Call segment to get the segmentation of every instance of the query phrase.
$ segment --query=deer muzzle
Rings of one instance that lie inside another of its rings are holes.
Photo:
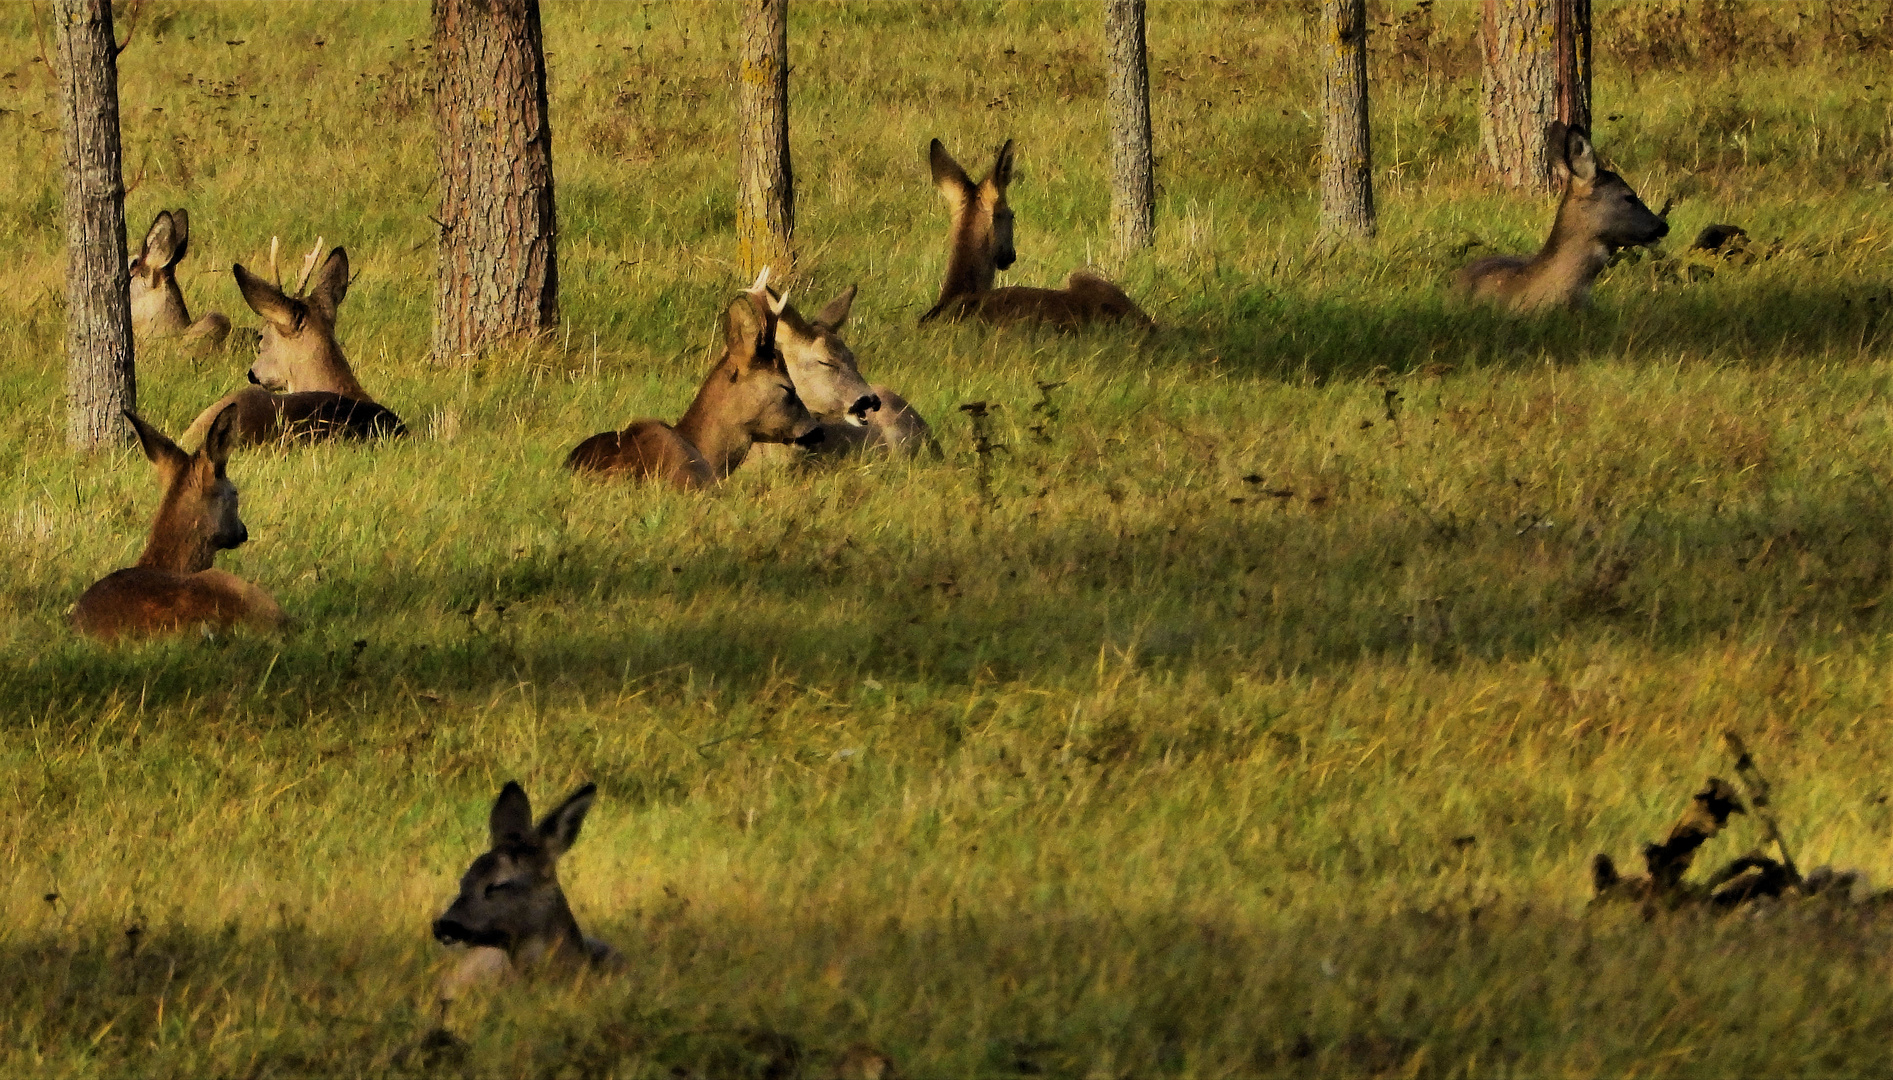
[[[434,921],[432,928],[433,935],[437,941],[444,945],[466,944],[472,946],[481,946],[504,948],[510,944],[510,937],[505,932],[489,930],[475,930],[452,918],[444,916]]]
[[[863,395],[847,409],[847,418],[850,424],[859,427],[866,425],[868,413],[880,410],[881,402],[878,395]]]

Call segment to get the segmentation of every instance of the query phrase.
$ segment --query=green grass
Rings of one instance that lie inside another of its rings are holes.
[[[1160,193],[1158,246],[1121,265],[1109,259],[1100,30],[1084,4],[792,5],[800,298],[863,284],[849,338],[869,377],[899,389],[935,424],[947,461],[850,463],[801,475],[747,468],[709,497],[572,480],[559,463],[581,436],[686,406],[735,275],[730,8],[664,4],[547,7],[565,324],[554,342],[444,369],[427,360],[433,240],[425,5],[148,5],[120,66],[133,232],[165,206],[192,211],[186,299],[249,323],[226,267],[327,236],[359,270],[340,333],[361,380],[416,433],[401,443],[246,454],[232,463],[252,541],[219,563],[275,593],[297,631],[107,647],[73,637],[63,615],[89,582],[136,558],[157,499],[152,469],[133,451],[79,459],[62,447],[63,250],[53,93],[27,4],[0,10],[0,331],[0,909],[0,1073],[47,1075],[762,1075],[756,1029],[791,1035],[818,1076],[856,1041],[886,1049],[909,1075],[1851,1075],[1882,1070],[1893,1002],[1886,921],[1796,907],[1724,919],[1585,911],[1592,852],[1635,866],[1741,730],[1771,777],[1798,858],[1892,877],[1893,347],[1888,338],[1893,27],[1867,6],[1600,5],[1597,144],[1653,205],[1677,196],[1668,256],[1613,267],[1587,313],[1514,322],[1447,306],[1441,283],[1473,251],[1527,249],[1549,226],[1549,200],[1490,191],[1478,177],[1472,8],[1386,26],[1373,40],[1379,241],[1316,257],[1312,41],[1302,13],[1271,5],[1154,4],[1149,18]],[[545,805],[590,778],[602,796],[563,872],[581,924],[627,954],[623,977],[532,984],[454,1009],[443,1048],[429,994],[448,953],[427,938],[509,777]],[[943,272],[945,219],[923,159],[937,135],[977,174],[1005,136],[1020,141],[1016,284],[1050,284],[1084,261],[1103,263],[1166,329],[1154,339],[915,326]],[[173,433],[241,379],[245,357],[141,356],[140,408]],[[1679,256],[1697,228],[1742,223],[1774,258],[1713,268]],[[998,402],[987,499],[960,404]],[[1717,854],[1763,842],[1741,817]]]

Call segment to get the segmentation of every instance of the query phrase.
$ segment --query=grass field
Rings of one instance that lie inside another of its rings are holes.
[[[1284,5],[1153,4],[1149,15],[1161,215],[1156,249],[1122,264],[1109,257],[1100,28],[1085,4],[793,4],[790,19],[801,298],[862,284],[849,337],[867,375],[902,391],[936,426],[947,460],[740,473],[709,497],[573,480],[558,466],[578,438],[688,403],[735,275],[731,7],[681,4],[547,5],[565,325],[554,341],[444,369],[427,360],[434,230],[425,5],[147,4],[120,67],[132,230],[180,204],[193,215],[186,299],[250,324],[227,267],[328,237],[359,270],[339,335],[362,381],[416,433],[400,443],[244,454],[232,463],[252,541],[219,564],[275,592],[296,631],[108,647],[73,637],[64,614],[88,583],[136,558],[157,499],[152,470],[135,451],[78,459],[62,446],[63,255],[56,118],[43,6],[0,6],[0,369],[0,1075],[784,1076],[783,1035],[813,1077],[868,1042],[913,1075],[1854,1075],[1882,1071],[1893,1018],[1893,924],[1803,903],[1732,917],[1586,909],[1592,852],[1635,866],[1742,732],[1758,755],[1801,863],[1853,866],[1893,883],[1893,280],[1893,25],[1875,5],[1599,4],[1596,143],[1653,206],[1678,199],[1665,252],[1614,266],[1589,312],[1515,321],[1449,307],[1442,281],[1475,253],[1535,246],[1552,202],[1488,189],[1477,175],[1475,8],[1375,5],[1377,242],[1314,255],[1315,95],[1307,13]],[[430,993],[448,954],[428,936],[509,777],[546,805],[589,778],[602,795],[562,873],[582,925],[626,952],[626,975],[523,986],[437,1014]],[[1016,284],[1050,284],[1086,260],[1104,265],[1165,329],[1151,340],[916,325],[943,273],[946,218],[924,163],[936,135],[978,175],[1003,137],[1020,143]],[[152,351],[139,358],[140,409],[172,433],[241,379],[247,358]],[[1702,225],[1743,224],[1770,258],[1713,266],[1683,251]],[[981,463],[961,404],[992,401],[995,452]],[[1740,817],[1717,855],[1763,843]]]

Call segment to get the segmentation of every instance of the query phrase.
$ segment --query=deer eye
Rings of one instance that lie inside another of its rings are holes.
[[[484,886],[484,897],[489,898],[516,890],[518,886],[513,882],[495,882]]]

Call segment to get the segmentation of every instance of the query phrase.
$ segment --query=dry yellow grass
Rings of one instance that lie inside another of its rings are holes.
[[[1613,267],[1590,313],[1517,323],[1446,308],[1439,286],[1473,245],[1522,250],[1543,235],[1549,203],[1487,191],[1476,177],[1469,9],[1442,10],[1423,46],[1415,7],[1391,3],[1374,43],[1379,243],[1314,259],[1312,81],[1301,14],[1267,5],[1154,4],[1150,22],[1161,192],[1158,247],[1112,272],[1167,330],[1153,342],[915,326],[942,272],[945,216],[927,182],[925,144],[1022,147],[1016,284],[1047,284],[1107,251],[1100,33],[1082,4],[795,5],[792,92],[804,293],[863,283],[850,339],[868,374],[912,398],[948,444],[946,463],[860,463],[798,476],[746,470],[714,498],[572,481],[558,462],[582,435],[687,401],[734,273],[729,9],[674,4],[548,5],[566,326],[555,342],[444,370],[426,362],[432,232],[424,6],[148,5],[122,66],[133,223],[183,204],[194,228],[182,285],[193,309],[242,313],[227,264],[326,235],[361,269],[340,328],[357,373],[417,434],[398,444],[260,453],[232,462],[253,541],[221,564],[274,590],[300,632],[107,648],[72,638],[62,614],[87,583],[136,556],[156,494],[135,454],[77,460],[58,443],[62,318],[56,139],[31,6],[0,8],[0,233],[0,551],[0,997],[0,1072],[47,1075],[765,1075],[788,1035],[815,1076],[865,1041],[915,1075],[1862,1073],[1880,1069],[1893,1002],[1883,921],[1799,908],[1734,919],[1584,911],[1593,851],[1630,863],[1723,759],[1719,732],[1739,728],[1764,762],[1802,863],[1858,866],[1890,882],[1888,590],[1892,583],[1886,184],[1893,175],[1888,27],[1852,5],[1599,5],[1598,146],[1654,206],[1679,196],[1668,256]],[[629,955],[622,979],[525,987],[439,1019],[426,1002],[444,952],[426,937],[508,777],[543,797],[595,778],[602,795],[563,871],[581,923]],[[141,408],[173,431],[240,379],[244,358],[141,357]],[[1741,223],[1773,257],[1743,267],[1683,258],[1687,238],[1712,220]],[[988,500],[959,404],[996,402]],[[1738,817],[1727,851],[1761,841]]]

